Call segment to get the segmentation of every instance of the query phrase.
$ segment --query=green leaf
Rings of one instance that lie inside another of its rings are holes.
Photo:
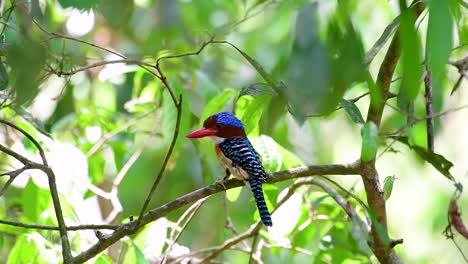
[[[265,135],[261,135],[260,137],[254,137],[250,139],[254,147],[260,155],[263,164],[266,170],[271,172],[299,167],[305,164],[293,153],[287,150],[277,143],[274,139],[270,137]]]
[[[150,263],[146,260],[144,255],[138,246],[131,240],[135,255],[135,260],[137,260],[132,263],[141,264],[147,264]]]
[[[276,94],[275,90],[268,85],[269,84],[261,83],[253,83],[255,84],[250,84],[242,88],[239,94],[239,97],[246,95],[258,96],[270,94]]]
[[[384,192],[384,196],[385,200],[388,200],[390,197],[392,192],[395,179],[396,179],[395,176],[387,176],[384,180],[384,188],[383,186]]]
[[[358,124],[364,124],[365,122],[359,109],[354,103],[345,99],[343,99],[340,101],[340,105],[344,108],[351,119],[354,122]]]
[[[368,208],[368,213],[371,219],[372,223],[376,230],[379,236],[382,240],[385,246],[388,246],[390,243],[390,238],[387,231],[378,220],[377,217],[376,213],[370,208]]]
[[[330,20],[328,26],[326,44],[330,65],[332,88],[328,93],[323,103],[322,112],[327,113],[334,111],[344,94],[346,90],[350,88],[354,82],[358,82],[364,80],[365,73],[364,54],[364,49],[360,35],[354,28],[349,18],[341,12],[337,12]],[[339,11],[346,7],[342,6],[346,1],[339,1]]]
[[[237,91],[233,89],[224,89],[220,94],[212,98],[206,105],[202,114],[200,118],[200,125],[202,125],[205,120],[210,116],[219,112],[221,112],[225,109],[226,105],[230,100],[232,98],[236,95]]]
[[[95,264],[112,264],[114,263],[112,259],[106,254],[100,254],[94,263]]]
[[[420,82],[423,71],[421,53],[421,46],[419,37],[415,27],[415,16],[412,9],[404,9],[401,15],[400,32],[400,40],[402,52],[401,59],[403,76],[398,97],[398,103],[399,107],[405,109],[407,105],[415,99],[419,91],[421,82]]]
[[[232,202],[236,202],[239,197],[241,193],[242,189],[243,188],[234,188],[226,191],[226,195],[228,200]]]
[[[90,157],[88,159],[89,173],[93,184],[99,184],[103,182],[104,178],[104,172],[106,161],[101,151],[95,153]]]
[[[264,110],[268,105],[271,99],[271,95],[263,95],[255,97],[251,96],[243,96],[237,101],[235,114],[243,123],[245,127],[245,132],[249,135],[254,134],[258,134],[258,126]]]
[[[110,142],[110,145],[112,149],[114,156],[114,160],[116,168],[119,172],[121,170],[125,163],[125,159],[127,156],[128,149],[128,145],[121,139],[122,140],[117,140]]]
[[[35,184],[31,178],[30,178],[24,189],[22,193],[22,205],[24,216],[28,218],[32,222],[37,223],[41,222],[41,216],[47,209],[51,204],[51,200],[49,191],[42,189]]]
[[[327,195],[324,195],[314,200],[311,207],[314,209],[317,209],[319,206],[326,198],[331,197],[329,194],[325,194]]]
[[[7,263],[34,263],[43,264],[49,263],[58,262],[58,258],[54,260],[49,252],[45,248],[45,239],[37,233],[33,234],[27,234],[19,236],[17,240],[8,257]],[[46,258],[49,257],[49,259]]]
[[[436,87],[440,86],[442,81],[445,76],[446,72],[445,66],[448,62],[452,47],[452,34],[453,28],[449,5],[449,1],[431,0],[427,1],[429,12],[429,16],[426,42],[427,52],[427,59],[433,80],[433,85]]]
[[[128,24],[133,12],[135,7],[133,1],[121,0],[99,0],[100,4],[98,5],[98,9],[110,25],[115,28],[122,30]]]
[[[361,131],[362,141],[361,155],[361,159],[364,161],[369,161],[375,158],[376,153],[378,149],[379,144],[378,143],[379,138],[378,133],[378,129],[374,123],[372,122],[368,122],[362,127]]]
[[[398,137],[397,140],[411,148],[414,151],[423,159],[431,164],[441,173],[450,180],[454,182],[456,181],[449,171],[452,166],[453,166],[453,163],[448,160],[443,156],[439,154],[432,152],[431,152],[420,146],[409,143],[408,138],[406,137]]]
[[[354,28],[349,18],[341,12],[344,7],[339,1],[339,10],[328,22],[325,44],[321,43],[316,3],[307,3],[300,8],[296,22],[295,38],[288,66],[288,87],[285,92],[290,104],[292,113],[298,122],[302,123],[307,115],[312,113],[327,114],[333,111],[339,103],[345,92],[354,82],[363,80],[365,71],[364,56],[364,50],[360,35]]]
[[[317,10],[317,3],[307,3],[300,8],[296,19],[295,33],[293,47],[289,58],[288,67],[288,86],[285,92],[287,98],[290,104],[292,113],[295,119],[300,123],[304,122],[308,114],[315,112],[319,112],[323,107],[322,103],[330,91],[330,76],[328,60],[325,48],[320,41],[319,34],[319,26]]]
[[[38,91],[39,81],[39,74],[42,70],[46,59],[46,51],[43,46],[29,39],[24,39],[17,45],[15,45],[10,48],[7,53],[7,61],[11,68],[11,72],[14,78],[14,87],[16,94],[16,103],[20,105],[28,102],[35,97]]]
[[[259,137],[253,138],[252,143],[254,147],[258,152],[261,157],[266,171],[272,171],[272,172],[281,170],[282,164],[282,157],[278,151],[278,144],[270,137],[263,135]]]
[[[71,7],[76,8],[80,10],[89,10],[98,6],[100,2],[100,0],[58,0],[58,1],[63,8],[66,8]]]

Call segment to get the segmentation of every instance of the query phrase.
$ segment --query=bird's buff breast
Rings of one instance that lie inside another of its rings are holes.
[[[221,162],[222,166],[230,171],[232,175],[236,178],[240,180],[246,180],[250,177],[249,176],[247,172],[241,168],[237,166],[232,166],[232,161],[224,155],[218,145],[215,145],[215,150],[216,154]]]

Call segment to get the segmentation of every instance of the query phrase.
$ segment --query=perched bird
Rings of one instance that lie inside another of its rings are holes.
[[[204,122],[203,128],[190,133],[185,137],[190,138],[197,138],[210,137],[213,141],[215,145],[215,151],[223,166],[226,170],[226,175],[225,179],[232,173],[238,179],[249,183],[259,211],[262,222],[266,226],[272,226],[272,220],[265,201],[262,188],[262,184],[267,180],[267,175],[257,153],[246,136],[243,123],[232,113],[228,112],[221,112],[207,118]]]

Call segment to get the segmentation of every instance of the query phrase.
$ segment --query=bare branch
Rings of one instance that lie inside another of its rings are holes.
[[[46,225],[32,224],[25,223],[13,221],[8,220],[0,219],[0,224],[8,225],[13,226],[25,228],[44,230],[48,230],[59,231],[59,227]],[[118,226],[116,225],[98,225],[92,224],[90,225],[85,225],[67,226],[67,230],[69,231],[90,230],[94,230],[105,229],[114,230],[118,228]]]

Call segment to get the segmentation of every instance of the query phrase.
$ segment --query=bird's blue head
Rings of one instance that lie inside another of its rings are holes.
[[[213,136],[223,138],[240,137],[244,137],[246,136],[243,123],[231,112],[221,112],[211,116],[207,118],[204,122],[203,128],[190,133],[186,136],[189,138],[200,138],[209,136]]]
[[[229,112],[221,112],[211,116],[214,117],[216,119],[216,123],[219,124],[223,125],[236,127],[244,129],[244,125],[243,124],[233,113]]]

